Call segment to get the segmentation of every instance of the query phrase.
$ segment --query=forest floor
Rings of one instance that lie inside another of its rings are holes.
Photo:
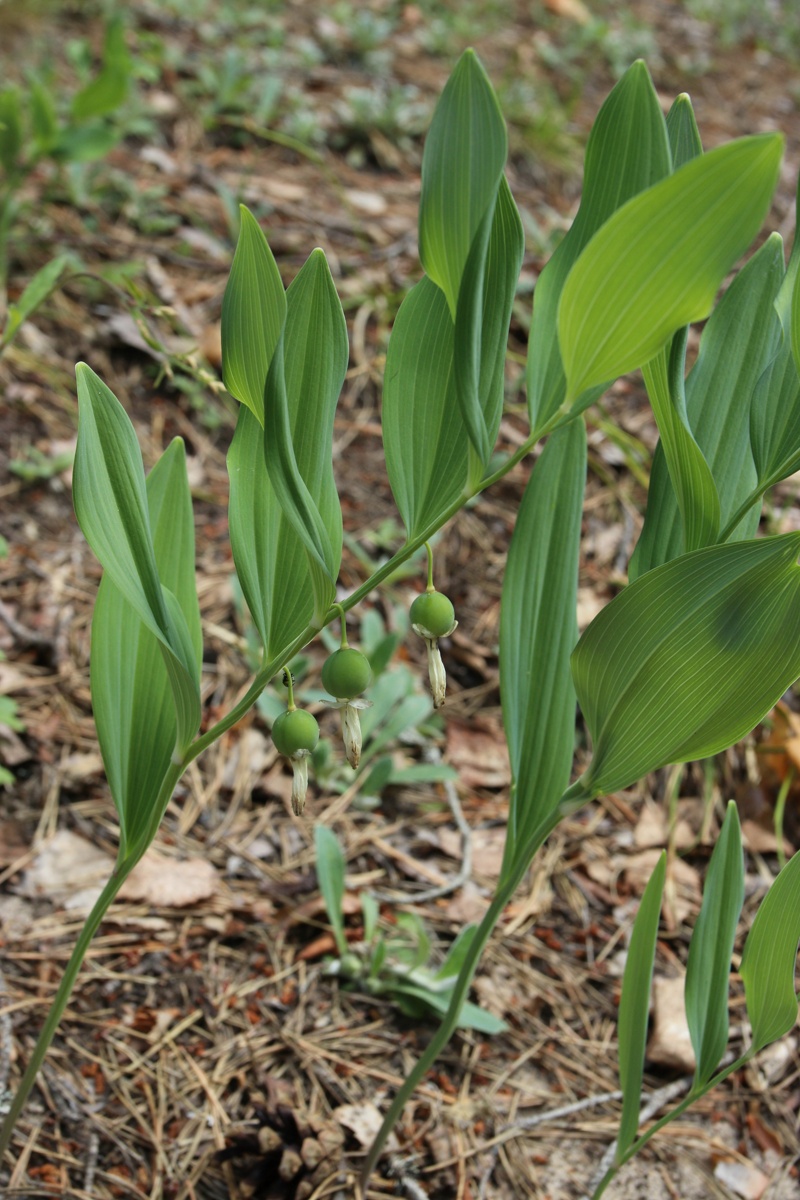
[[[287,284],[315,245],[326,252],[347,316],[352,355],[335,427],[335,468],[346,526],[341,586],[348,593],[403,540],[380,447],[380,394],[388,333],[402,297],[420,273],[415,236],[423,131],[459,50],[474,44],[496,86],[510,125],[509,181],[525,222],[527,247],[511,330],[500,451],[513,450],[525,436],[524,361],[534,283],[579,203],[582,148],[602,99],[630,61],[645,56],[664,107],[689,90],[706,149],[740,134],[782,129],[788,144],[769,225],[792,243],[800,149],[800,89],[794,5],[634,4],[625,11],[568,0],[516,5],[275,4],[134,1],[124,8],[134,73],[126,100],[110,120],[120,135],[100,162],[39,165],[23,184],[9,243],[8,292],[11,301],[52,254],[69,250],[84,265],[25,323],[0,360],[0,761],[10,775],[0,800],[0,1093],[17,1085],[87,910],[114,861],[118,829],[96,742],[89,688],[90,621],[100,573],[72,514],[70,467],[77,426],[74,362],[86,360],[122,401],[134,422],[148,469],[176,433],[185,438],[196,515],[197,577],[204,631],[204,725],[211,725],[241,693],[252,673],[252,642],[232,581],[225,458],[237,407],[220,389],[220,309],[243,201],[260,220]],[[202,756],[181,781],[144,868],[101,926],[3,1169],[6,1196],[157,1200],[349,1197],[379,1116],[431,1037],[434,1024],[401,1014],[388,997],[347,989],[324,968],[335,947],[314,867],[314,823],[333,827],[347,855],[347,937],[361,937],[360,893],[379,896],[383,930],[396,932],[410,913],[424,923],[436,962],[462,926],[484,914],[500,869],[510,786],[498,690],[498,617],[506,551],[530,459],[453,519],[436,544],[437,585],[454,599],[460,626],[444,648],[450,690],[443,716],[423,707],[395,740],[370,752],[393,770],[449,763],[459,779],[380,785],[366,771],[350,786],[340,764],[335,715],[316,703],[330,760],[320,764],[303,818],[290,815],[290,777],[268,734],[278,691]],[[777,769],[764,767],[763,729],[710,765],[657,774],[565,821],[549,841],[497,927],[474,984],[473,999],[507,1023],[504,1034],[458,1033],[407,1107],[368,1197],[576,1200],[588,1194],[617,1123],[616,1018],[626,941],[642,890],[661,848],[670,848],[668,897],[657,954],[654,1017],[644,1082],[659,1114],[691,1074],[676,995],[723,801],[736,798],[746,833],[748,889],[738,949],[777,861],[772,812],[788,758],[772,733]],[[796,1030],[657,1137],[608,1189],[608,1200],[787,1199],[798,1195],[800,1060]],[[656,429],[639,377],[629,377],[587,413],[591,459],[583,528],[578,620],[583,628],[621,584],[642,520]],[[48,69],[59,111],[103,45],[101,6],[0,3],[0,69],[23,87],[28,69]],[[419,558],[366,605],[361,639],[399,634],[391,665],[396,702],[427,695],[421,649],[401,634],[424,568]],[[800,528],[795,478],[778,491],[765,515],[771,531]],[[312,644],[298,667],[301,687],[317,688],[325,648]],[[800,791],[791,789],[785,815],[788,850],[800,847]],[[747,1037],[741,985],[733,976],[732,1045]]]

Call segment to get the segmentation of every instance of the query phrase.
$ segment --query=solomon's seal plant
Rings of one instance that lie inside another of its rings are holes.
[[[343,532],[332,462],[333,417],[349,360],[346,321],[323,252],[315,249],[286,290],[266,238],[246,208],[222,307],[223,381],[241,406],[228,458],[230,538],[237,576],[262,647],[261,664],[244,698],[201,734],[201,630],[195,581],[192,508],[182,441],[175,439],[146,478],[133,428],[121,404],[87,365],[78,366],[79,432],[74,471],[75,514],[104,571],[93,619],[91,681],[97,731],[121,832],[117,865],[82,931],[0,1134],[1,1157],[65,1007],[91,939],[125,879],[152,842],[176,784],[191,762],[246,714],[275,674],[330,623],[343,616],[422,548],[460,509],[543,442],[520,503],[503,582],[499,653],[502,708],[512,774],[506,848],[495,895],[480,925],[463,933],[444,989],[423,982],[447,1003],[441,1025],[393,1100],[363,1168],[366,1182],[404,1105],[459,1025],[481,951],[535,854],[560,820],[605,792],[626,787],[661,765],[715,754],[750,731],[800,675],[800,532],[758,538],[761,501],[770,488],[800,468],[800,237],[786,264],[781,237],[774,233],[748,260],[715,308],[719,288],[763,226],[780,170],[783,140],[774,132],[746,137],[704,152],[688,96],[678,97],[665,118],[645,64],[632,65],[601,106],[587,146],[582,201],[576,219],[537,281],[526,367],[528,435],[499,466],[493,454],[502,414],[507,335],[524,248],[522,223],[505,176],[506,130],[495,94],[478,58],[468,50],[448,81],[434,115],[424,152],[419,224],[422,277],[401,304],[387,350],[381,419],[388,478],[407,535],[395,554],[336,604]],[[685,1008],[699,1067],[690,1095],[653,1127],[658,1128],[796,1021],[794,970],[800,927],[800,855],[788,861],[759,909],[740,964],[753,1043],[731,1068],[718,1069],[728,1038],[728,977],[742,895],[743,864],[736,813],[730,810],[712,860],[688,965]],[[629,564],[629,583],[578,639],[576,597],[587,448],[584,412],[618,376],[641,367],[659,433],[642,533]],[[660,863],[638,909],[618,1021],[622,1116],[613,1158],[594,1196],[655,1130],[637,1136],[650,984],[665,871]],[[429,644],[436,704],[445,692],[437,641],[456,627],[452,605],[434,590],[430,550],[427,591],[415,600],[412,621]],[[288,710],[274,722],[273,737],[296,771],[295,810],[303,810],[306,762],[318,734],[313,716],[295,709],[290,689]],[[368,673],[343,641],[324,677],[339,702],[354,709]],[[576,701],[592,740],[592,758],[572,783]],[[705,321],[696,361],[686,370],[687,328]]]

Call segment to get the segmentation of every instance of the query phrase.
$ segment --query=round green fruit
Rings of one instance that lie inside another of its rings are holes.
[[[411,604],[410,615],[412,624],[427,630],[433,637],[440,637],[448,635],[453,628],[455,621],[455,613],[453,605],[447,596],[438,592],[434,591],[421,593]]]
[[[300,709],[286,710],[278,716],[272,725],[272,737],[275,746],[280,753],[289,757],[301,751],[311,751],[316,747],[319,736],[318,723],[312,714]]]
[[[337,650],[327,659],[322,669],[322,684],[336,699],[351,699],[359,695],[369,686],[371,675],[368,659],[359,651],[350,647]]]

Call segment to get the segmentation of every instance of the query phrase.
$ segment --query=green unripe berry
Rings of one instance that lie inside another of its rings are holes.
[[[441,593],[435,591],[422,593],[411,604],[410,615],[412,625],[416,625],[426,630],[434,637],[440,637],[448,635],[452,630],[455,623],[455,614],[454,607],[448,597]]]
[[[335,651],[326,661],[322,669],[322,682],[327,691],[338,699],[351,699],[359,695],[369,686],[371,675],[370,665],[366,657],[358,650],[347,647]]]
[[[286,710],[278,716],[272,726],[272,736],[275,747],[281,754],[290,757],[301,751],[311,751],[316,747],[319,736],[318,723],[312,714],[300,709]]]

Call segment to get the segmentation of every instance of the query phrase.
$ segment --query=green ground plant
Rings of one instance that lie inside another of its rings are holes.
[[[760,232],[778,178],[783,140],[775,133],[743,138],[704,153],[688,96],[678,97],[665,119],[645,64],[630,67],[601,107],[587,147],[582,204],[575,221],[537,281],[527,364],[528,437],[498,466],[493,456],[502,412],[508,330],[523,253],[523,228],[505,176],[507,134],[496,96],[474,52],[459,61],[439,101],[425,145],[418,232],[424,275],[398,310],[387,354],[382,417],[387,474],[407,536],[399,549],[347,597],[336,594],[344,532],[332,461],[333,414],[349,361],[343,312],[323,252],[315,249],[286,291],[264,234],[246,208],[223,307],[223,375],[241,409],[228,459],[230,537],[238,579],[262,648],[261,664],[245,697],[201,734],[201,628],[195,580],[192,509],[182,441],[174,439],[146,479],[134,430],[121,404],[88,365],[78,365],[79,431],[73,482],[76,516],[104,571],[93,618],[91,684],[98,735],[121,830],[117,866],[85,925],[0,1134],[3,1154],[67,1002],[89,943],[121,885],[152,842],[176,784],[190,763],[243,716],[303,648],[334,622],[344,648],[344,616],[413,556],[465,505],[544,441],[520,505],[503,583],[500,641],[501,700],[512,774],[506,848],[498,886],[483,921],[458,939],[458,968],[439,1029],[392,1103],[364,1166],[366,1182],[404,1105],[459,1024],[480,954],[537,850],[565,816],[667,764],[709,758],[748,734],[800,675],[800,533],[756,537],[764,493],[800,467],[800,241],[786,265],[781,238],[773,233],[747,262],[715,307],[720,285]],[[800,855],[788,861],[759,909],[740,964],[752,1040],[734,1067],[717,1070],[728,1040],[728,992],[732,947],[743,896],[743,864],[736,813],[730,808],[714,853],[688,966],[686,1014],[699,1065],[690,1096],[655,1126],[637,1137],[649,993],[665,870],[663,858],[647,888],[634,925],[619,1014],[619,1059],[623,1106],[613,1163],[595,1187],[595,1197],[655,1130],[795,1023],[794,970],[800,927]],[[644,527],[629,567],[630,582],[578,638],[575,614],[586,459],[585,411],[619,375],[641,367],[660,433]],[[293,762],[293,808],[302,813],[317,722],[296,704],[289,672],[286,705],[274,727],[276,746]],[[435,703],[445,685],[439,643],[456,619],[436,590],[432,555],[412,622],[426,642]],[[327,833],[317,836],[328,863],[319,874],[336,930],[341,871]],[[591,758],[573,782],[576,700],[591,739]],[[334,684],[358,719],[365,674]],[[706,320],[697,361],[686,373],[687,326]]]
[[[20,327],[62,282],[68,271],[77,267],[75,256],[66,253],[56,256],[37,271],[16,302],[6,306],[9,245],[12,234],[25,214],[24,184],[42,163],[49,163],[56,172],[68,172],[104,157],[121,138],[121,131],[114,118],[127,95],[132,69],[125,41],[125,27],[120,18],[112,18],[106,29],[101,67],[68,99],[56,89],[46,69],[30,75],[24,86],[8,86],[0,90],[0,313],[8,307],[0,333],[0,354],[9,345]]]

